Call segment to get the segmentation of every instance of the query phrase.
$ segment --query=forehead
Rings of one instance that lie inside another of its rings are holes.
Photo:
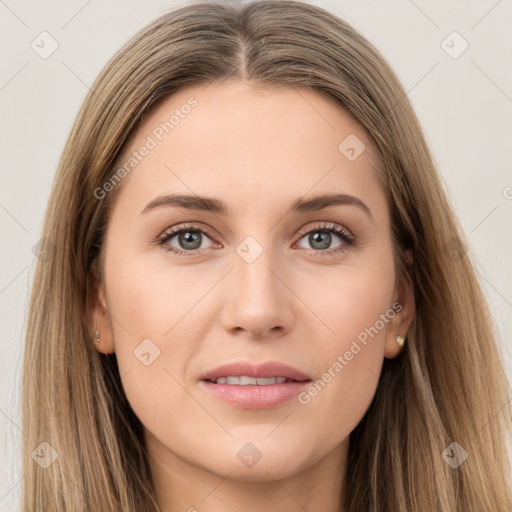
[[[207,152],[212,157],[211,146],[228,149],[243,143],[246,152],[256,150],[258,158],[263,158],[266,153],[257,143],[273,141],[284,146],[301,147],[305,143],[329,154],[334,150],[339,151],[338,144],[348,135],[353,134],[365,142],[366,148],[371,150],[372,163],[377,164],[376,153],[372,143],[357,120],[338,102],[327,94],[307,87],[262,86],[236,80],[219,84],[214,83],[186,88],[162,99],[145,114],[131,145],[139,145],[148,134],[158,143],[164,142],[165,147],[177,153],[183,148],[182,139],[187,139],[187,146],[196,149],[198,157]]]
[[[242,203],[258,194],[271,198],[293,199],[311,192],[320,193],[332,192],[333,188],[356,194],[380,194],[376,174],[379,164],[377,154],[371,141],[357,121],[338,103],[328,95],[306,87],[256,87],[244,82],[234,81],[220,84],[211,83],[185,88],[161,100],[148,111],[117,163],[117,168],[124,166],[127,171],[121,185],[133,200],[164,192],[178,191],[201,195],[232,197],[242,208]]]

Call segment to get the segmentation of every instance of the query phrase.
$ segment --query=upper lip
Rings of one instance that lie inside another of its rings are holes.
[[[207,372],[201,376],[201,380],[206,380],[215,381],[218,377],[237,376],[245,376],[259,378],[284,377],[291,380],[300,381],[306,381],[311,379],[307,375],[295,368],[275,361],[271,361],[258,364],[245,361],[239,361],[223,365]]]

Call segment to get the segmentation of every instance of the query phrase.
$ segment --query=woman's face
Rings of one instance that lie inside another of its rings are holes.
[[[245,83],[236,81],[184,89],[163,101],[147,114],[117,165],[117,179],[97,190],[98,201],[119,187],[109,221],[102,260],[104,276],[94,314],[102,339],[99,350],[116,354],[126,396],[143,425],[150,455],[165,467],[190,467],[241,480],[279,479],[302,472],[327,459],[338,469],[346,454],[349,434],[363,417],[375,393],[384,357],[395,357],[400,350],[394,336],[405,335],[413,314],[409,294],[400,294],[395,282],[389,208],[374,169],[378,164],[376,153],[361,127],[334,101],[308,88],[255,89]],[[231,363],[233,368],[215,370]]]

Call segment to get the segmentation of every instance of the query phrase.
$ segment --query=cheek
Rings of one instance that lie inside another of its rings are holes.
[[[355,258],[345,266],[323,269],[305,279],[297,280],[295,289],[303,301],[316,316],[322,332],[315,341],[316,346],[321,343],[323,353],[327,355],[334,350],[343,352],[348,349],[352,340],[358,338],[363,342],[368,330],[377,324],[377,329],[381,336],[377,336],[372,328],[375,338],[382,339],[389,321],[394,315],[393,310],[389,311],[392,305],[394,288],[394,265],[390,247],[388,251],[383,251],[354,262]]]
[[[315,360],[316,378],[312,384],[299,398],[299,402],[335,437],[341,434],[348,435],[363,417],[375,394],[383,361],[386,333],[396,313],[392,307],[394,284],[394,269],[392,255],[389,249],[389,257],[381,257],[373,262],[367,260],[364,265],[341,269],[337,273],[331,272],[330,280],[314,279],[318,290],[323,286],[324,292],[309,293],[310,308],[316,312],[322,323],[322,334],[315,337],[315,351],[309,355]],[[312,284],[305,283],[302,293],[305,298]]]
[[[105,273],[108,277],[107,287],[112,319],[116,355],[125,393],[134,412],[144,425],[151,430],[166,429],[170,432],[183,429],[183,416],[171,413],[177,410],[182,411],[188,421],[204,424],[204,410],[198,407],[189,394],[191,361],[202,351],[207,332],[214,325],[209,321],[205,321],[214,306],[210,296],[204,297],[219,279],[218,272],[212,270],[204,272],[177,265],[173,268],[165,258],[150,258],[126,252],[118,258],[113,253],[105,263]]]
[[[214,276],[204,276],[204,279],[198,279],[199,271],[194,273],[184,271],[183,267],[178,266],[174,268],[163,258],[156,259],[139,255],[134,252],[133,256],[126,254],[118,259],[112,257],[105,267],[108,277],[109,304],[114,320],[113,324],[115,332],[116,350],[126,350],[126,338],[133,347],[146,338],[152,339],[158,346],[168,344],[174,333],[180,329],[183,323],[189,322],[189,317],[194,315],[195,306],[200,302],[205,293],[212,285]],[[122,340],[118,347],[117,340]]]

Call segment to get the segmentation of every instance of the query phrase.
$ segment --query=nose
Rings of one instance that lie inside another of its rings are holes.
[[[235,253],[233,263],[234,267],[227,277],[226,290],[227,295],[221,315],[222,326],[232,334],[239,336],[243,332],[250,338],[272,338],[279,337],[290,331],[294,318],[293,307],[294,295],[287,284],[289,276],[282,266],[277,264],[276,259],[270,257],[270,251],[265,250],[255,261],[249,262]]]

